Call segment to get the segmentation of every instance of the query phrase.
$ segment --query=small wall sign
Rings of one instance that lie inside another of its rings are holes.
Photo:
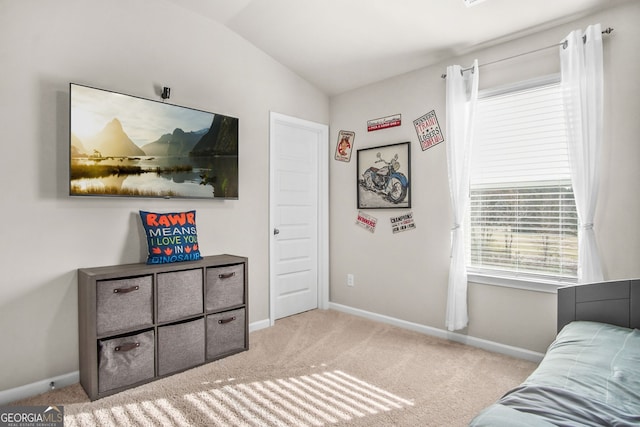
[[[367,122],[367,129],[369,132],[398,126],[402,125],[401,124],[401,114],[396,114],[394,115],[388,116],[380,118],[369,120]]]
[[[377,222],[377,218],[362,212],[358,212],[358,216],[356,222],[356,224],[374,234]]]
[[[392,228],[393,234],[401,232],[415,229],[416,228],[412,212],[410,212],[399,216],[391,217],[390,220]]]
[[[338,134],[338,138],[335,155],[335,160],[349,162],[351,155],[355,138],[355,133],[351,131],[347,131],[341,130]]]
[[[444,138],[440,129],[436,115],[435,110],[429,112],[418,118],[413,121],[422,150],[424,151],[444,141]]]

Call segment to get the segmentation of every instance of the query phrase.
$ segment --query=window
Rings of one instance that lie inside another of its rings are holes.
[[[473,144],[470,183],[470,202],[467,218],[467,260],[469,273],[534,281],[544,280],[554,282],[570,280],[577,276],[577,216],[571,183],[562,97],[558,78],[534,82],[503,90],[480,93],[477,106],[475,138]]]

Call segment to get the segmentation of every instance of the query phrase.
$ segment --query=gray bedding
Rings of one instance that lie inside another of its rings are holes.
[[[597,322],[577,321],[565,326],[551,345],[539,366],[521,385],[508,392],[495,404],[482,411],[469,425],[474,427],[491,426],[640,426],[640,331]]]

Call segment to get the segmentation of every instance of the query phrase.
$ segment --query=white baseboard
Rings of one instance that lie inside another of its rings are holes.
[[[51,389],[51,383],[53,382],[57,388],[79,383],[79,371],[75,371],[64,375],[42,380],[29,384],[10,389],[4,391],[0,391],[0,405],[5,405],[9,403],[35,396],[46,392]],[[251,332],[266,328],[270,326],[270,319],[266,319],[261,321],[251,323],[249,326],[249,332]]]
[[[0,405],[5,405],[12,402],[41,394],[47,392],[51,389],[51,383],[53,382],[56,388],[58,388],[74,384],[79,382],[79,371],[75,371],[70,373],[42,380],[36,382],[0,392]]]
[[[258,330],[267,328],[271,326],[271,322],[270,319],[266,319],[259,321],[250,323],[249,328],[249,332],[253,332]]]
[[[387,316],[343,305],[329,302],[329,308],[331,309],[366,318],[428,335],[453,341],[483,349],[489,351],[506,355],[538,363],[542,360],[544,354],[521,348],[506,345],[445,330],[418,324]]]

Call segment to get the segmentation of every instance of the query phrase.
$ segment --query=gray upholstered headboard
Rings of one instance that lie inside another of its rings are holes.
[[[612,281],[590,284],[570,286],[558,289],[558,313],[557,326],[558,332],[567,324],[575,320],[585,320],[602,322],[632,328],[640,328],[640,279],[632,279],[630,280]]]

